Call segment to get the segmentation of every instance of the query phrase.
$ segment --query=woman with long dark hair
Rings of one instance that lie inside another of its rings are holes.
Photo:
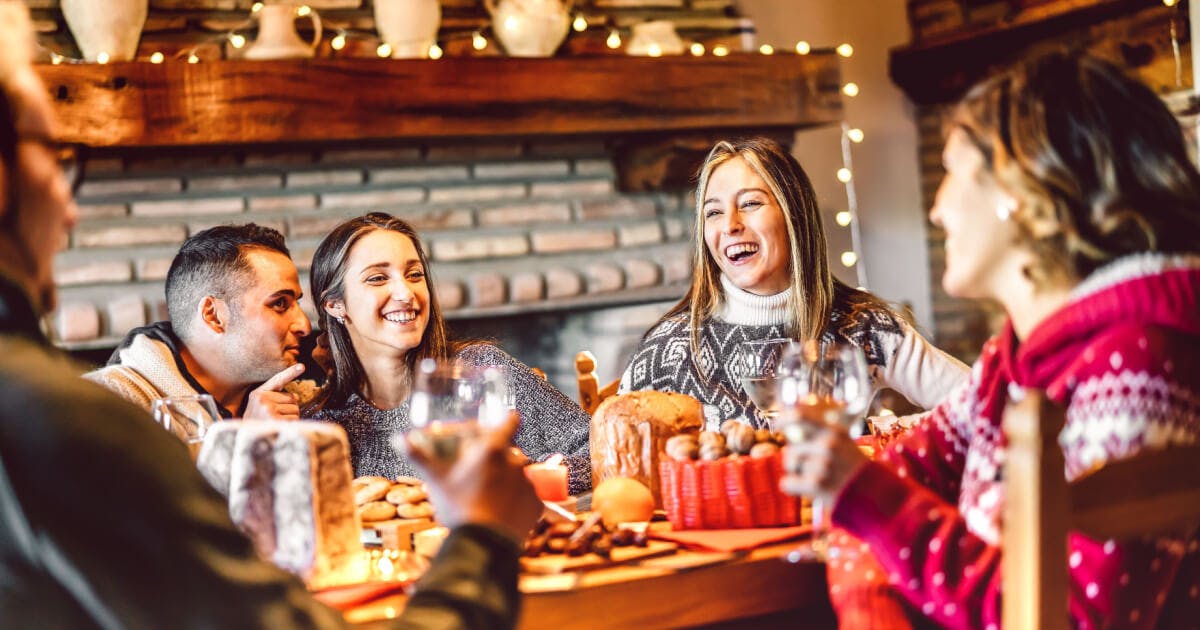
[[[408,404],[415,368],[422,359],[455,360],[472,365],[505,367],[521,423],[514,442],[532,459],[539,460],[557,451],[566,455],[570,488],[574,493],[591,487],[588,449],[589,417],[579,406],[511,356],[489,343],[451,340],[440,311],[424,250],[417,234],[409,224],[386,213],[373,213],[341,223],[321,242],[313,258],[310,282],[321,328],[328,337],[333,366],[312,417],[341,424],[350,437],[355,475],[415,475],[415,469],[390,446],[393,434],[411,429]]]

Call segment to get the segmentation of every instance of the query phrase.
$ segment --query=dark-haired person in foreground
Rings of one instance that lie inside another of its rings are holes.
[[[49,346],[39,331],[38,318],[54,307],[53,256],[78,218],[62,168],[63,153],[45,88],[29,64],[34,42],[27,7],[16,0],[0,0],[0,626],[7,628],[333,628],[346,626],[341,614],[315,601],[297,579],[257,558],[250,542],[230,522],[225,501],[201,478],[180,441],[153,424],[142,409],[77,376],[79,371]],[[411,452],[408,456],[422,468],[442,520],[453,531],[394,626],[400,628],[512,628],[518,615],[517,544],[542,508],[507,447],[517,424],[511,420],[503,429],[467,444],[453,466],[436,465]]]
[[[112,355],[107,366],[84,376],[148,410],[154,398],[211,393],[223,417],[296,419],[300,416],[297,398],[282,388],[305,372],[299,360],[301,342],[311,331],[309,320],[299,306],[301,291],[298,273],[285,244],[283,235],[271,228],[250,224],[212,227],[187,238],[171,264],[166,281],[166,297],[170,319],[132,330]]]

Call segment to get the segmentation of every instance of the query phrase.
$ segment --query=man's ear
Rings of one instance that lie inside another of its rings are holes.
[[[205,296],[199,304],[199,319],[203,326],[208,329],[217,334],[224,334],[230,321],[230,314],[228,305],[224,300],[211,296]]]

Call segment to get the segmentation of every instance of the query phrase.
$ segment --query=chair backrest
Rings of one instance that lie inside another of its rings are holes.
[[[1068,483],[1065,479],[1064,457],[1056,441],[1065,421],[1065,411],[1039,391],[1028,389],[1022,401],[1009,403],[1002,422],[1009,442],[1004,466],[1005,494],[1003,545],[1003,622],[1006,629],[1048,630],[1069,628],[1068,611],[1069,578],[1067,564],[1067,531],[1075,531],[1097,539],[1125,539],[1138,536],[1191,531],[1200,524],[1200,445],[1178,446],[1148,451],[1110,464]]]
[[[596,359],[591,352],[584,350],[576,354],[575,361],[579,391],[580,403],[582,407],[588,414],[592,414],[599,405],[602,400],[615,394],[619,385],[619,379],[601,387],[595,374],[596,366]]]

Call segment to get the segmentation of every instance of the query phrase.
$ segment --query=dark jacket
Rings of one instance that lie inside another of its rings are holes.
[[[342,627],[341,614],[314,601],[296,578],[256,558],[251,543],[230,523],[225,502],[197,473],[183,445],[152,423],[145,412],[103,389],[77,377],[79,370],[45,343],[28,300],[15,285],[0,276],[0,626],[15,628],[149,628]],[[488,529],[465,526],[454,531],[395,626],[405,628],[506,628],[514,625],[518,606],[516,545]]]

